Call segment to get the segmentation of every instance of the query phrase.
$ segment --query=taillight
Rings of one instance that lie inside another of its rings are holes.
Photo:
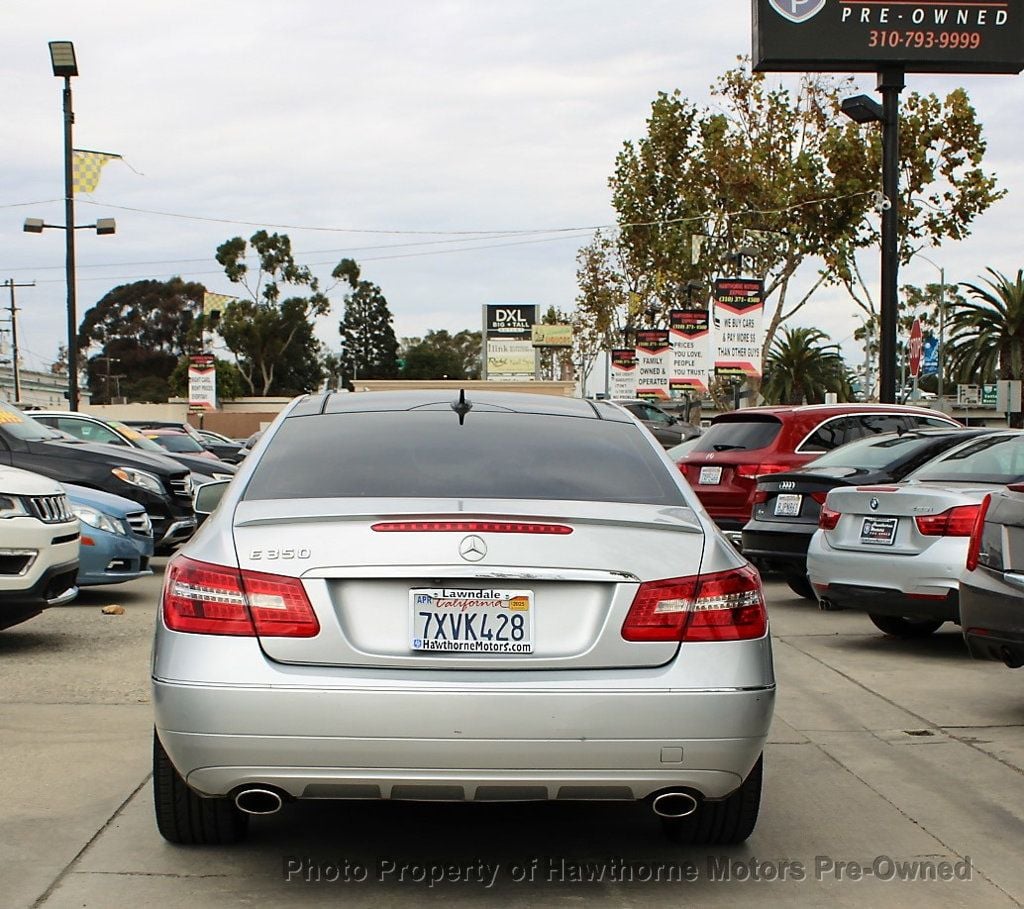
[[[827,497],[827,491],[817,491],[810,494],[813,501],[814,501],[820,505],[824,504]]]
[[[991,502],[991,494],[987,494],[978,508],[971,534],[966,560],[966,567],[968,571],[973,571],[978,567],[984,526],[986,518]]]
[[[629,641],[733,641],[761,638],[767,631],[767,618],[760,578],[757,572],[748,565],[741,568],[708,575],[647,582],[640,585],[622,628],[622,637]]]
[[[915,521],[918,531],[923,535],[932,536],[965,537],[970,536],[976,521],[980,505],[966,505],[951,508],[941,513],[933,515],[920,515],[915,517]]]
[[[319,633],[319,625],[301,581],[294,578],[204,563],[180,556],[168,563],[163,593],[163,618],[168,628],[181,632],[238,636],[312,637]]]
[[[791,465],[766,463],[762,464],[741,464],[736,466],[735,471],[737,476],[750,479],[765,475],[787,471],[791,469]]]
[[[567,525],[531,522],[493,521],[404,521],[400,522],[382,522],[371,525],[371,530],[378,532],[439,532],[537,534],[546,535],[565,535],[573,533],[573,528]]]
[[[841,516],[841,513],[828,507],[823,505],[819,513],[818,527],[822,530],[829,531],[835,529]]]
[[[768,491],[759,488],[755,490],[753,501],[754,504],[762,504],[768,501]]]

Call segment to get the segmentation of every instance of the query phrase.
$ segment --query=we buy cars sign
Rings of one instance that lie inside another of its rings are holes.
[[[920,374],[922,360],[923,342],[923,334],[921,324],[919,319],[915,318],[912,327],[909,340],[909,370],[911,377],[917,378]]]

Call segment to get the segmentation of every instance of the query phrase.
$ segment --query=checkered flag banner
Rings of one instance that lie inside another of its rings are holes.
[[[208,316],[219,315],[228,304],[238,298],[230,295],[208,292],[204,292],[203,305],[203,311]]]
[[[73,187],[75,193],[92,193],[98,185],[103,166],[113,159],[122,159],[121,155],[110,153],[75,149],[73,153]]]

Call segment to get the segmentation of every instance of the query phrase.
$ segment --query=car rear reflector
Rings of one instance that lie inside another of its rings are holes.
[[[968,571],[974,571],[978,566],[980,559],[980,554],[983,531],[987,513],[991,503],[991,494],[986,494],[978,509],[972,529],[966,560],[966,567]]]
[[[823,505],[819,513],[819,518],[818,525],[821,530],[829,531],[835,529],[841,516],[841,513],[828,507]]]
[[[736,466],[735,471],[737,476],[750,479],[770,474],[784,472],[790,470],[793,465],[781,464],[774,464],[767,463],[763,464],[741,464]]]
[[[573,533],[573,527],[560,524],[498,521],[405,521],[401,522],[383,522],[372,525],[371,530],[378,532],[448,532],[471,533],[501,533],[555,535],[565,535]]]
[[[629,641],[677,641],[681,642],[746,640],[763,637],[767,630],[767,618],[760,577],[752,567],[744,566],[733,570],[707,575],[644,582],[639,587],[622,628],[622,637]]]
[[[242,636],[313,637],[319,633],[319,625],[300,579],[204,563],[179,556],[167,564],[162,606],[165,624],[172,630],[190,633]]]
[[[919,532],[923,535],[932,536],[963,537],[970,537],[979,511],[980,505],[965,505],[951,508],[941,513],[933,515],[919,515],[915,517],[915,523]]]

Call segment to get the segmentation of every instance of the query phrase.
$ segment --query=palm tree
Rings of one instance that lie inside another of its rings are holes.
[[[822,403],[827,392],[836,392],[842,401],[849,398],[850,386],[846,369],[837,344],[822,344],[830,337],[817,328],[785,328],[783,334],[775,339],[765,361],[764,377],[761,386],[761,393],[769,403]]]
[[[989,289],[973,284],[962,285],[974,299],[962,301],[951,314],[949,324],[951,350],[950,359],[954,375],[962,382],[990,382],[997,378],[1015,380],[1024,379],[1024,270],[1019,270],[1014,281],[991,268],[988,272],[993,279],[984,282]]]

